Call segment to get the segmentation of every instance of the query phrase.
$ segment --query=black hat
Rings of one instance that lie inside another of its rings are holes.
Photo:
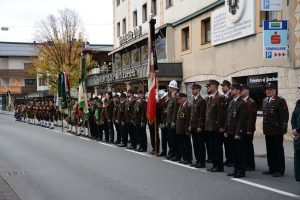
[[[135,93],[133,89],[130,89],[126,92],[129,93],[134,94]]]
[[[178,97],[181,98],[186,97],[188,96],[184,93],[179,93]]]
[[[199,89],[201,89],[201,86],[198,84],[194,83],[192,86],[192,88]]]
[[[241,84],[240,86],[241,90],[247,89],[245,90],[250,90],[250,87],[246,84]]]
[[[138,90],[137,94],[143,94],[145,93],[141,90]]]
[[[126,94],[124,93],[123,92],[120,96],[120,98],[126,98]]]
[[[215,85],[219,86],[220,83],[216,80],[212,79],[211,80],[210,79],[206,85],[206,87],[210,86],[211,85]]]
[[[231,83],[227,80],[225,80],[222,82],[223,83],[219,85],[223,86],[227,86],[229,89],[231,87]]]
[[[241,90],[241,85],[236,83],[235,83],[231,85],[231,89],[234,89]]]
[[[276,89],[276,85],[274,83],[270,82],[266,84],[266,89]]]

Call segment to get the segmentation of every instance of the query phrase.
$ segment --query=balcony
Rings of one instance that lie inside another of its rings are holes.
[[[87,82],[87,86],[90,87],[102,85],[107,84],[116,83],[135,80],[146,80],[147,78],[147,64],[143,64],[137,66],[120,70],[109,73],[105,73],[103,72],[98,68],[93,69],[88,72],[89,76]],[[180,80],[182,79],[182,63],[158,63],[159,72],[158,73],[158,79],[161,80],[168,81],[173,79]]]

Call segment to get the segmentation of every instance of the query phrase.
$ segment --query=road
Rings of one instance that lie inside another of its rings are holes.
[[[60,129],[51,130],[19,122],[15,122],[12,116],[0,115],[0,174],[14,190],[22,200],[133,200],[195,200],[204,199],[208,200],[231,199],[270,199],[274,200],[289,199],[299,199],[300,193],[300,184],[294,181],[292,168],[294,163],[291,157],[286,159],[287,172],[284,178],[276,178],[261,175],[261,171],[266,168],[266,160],[265,156],[256,157],[257,171],[248,173],[245,179],[231,179],[224,173],[212,173],[169,162],[162,159],[145,154],[139,154],[84,138],[62,133]],[[232,170],[226,168],[227,172]]]

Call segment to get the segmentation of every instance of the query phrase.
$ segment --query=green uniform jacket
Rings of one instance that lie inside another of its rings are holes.
[[[191,107],[189,103],[187,102],[184,104],[179,106],[177,114],[176,123],[176,133],[179,134],[187,134],[188,132],[188,128],[190,119]]]

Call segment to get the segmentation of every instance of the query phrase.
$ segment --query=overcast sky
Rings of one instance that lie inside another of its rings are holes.
[[[9,27],[8,31],[0,31],[0,41],[19,42],[31,42],[34,40],[33,36],[35,23],[40,21],[41,19],[45,19],[48,15],[53,14],[57,15],[57,10],[68,8],[76,11],[79,15],[85,28],[88,41],[92,44],[113,44],[113,19],[112,0],[0,0],[0,27]]]

